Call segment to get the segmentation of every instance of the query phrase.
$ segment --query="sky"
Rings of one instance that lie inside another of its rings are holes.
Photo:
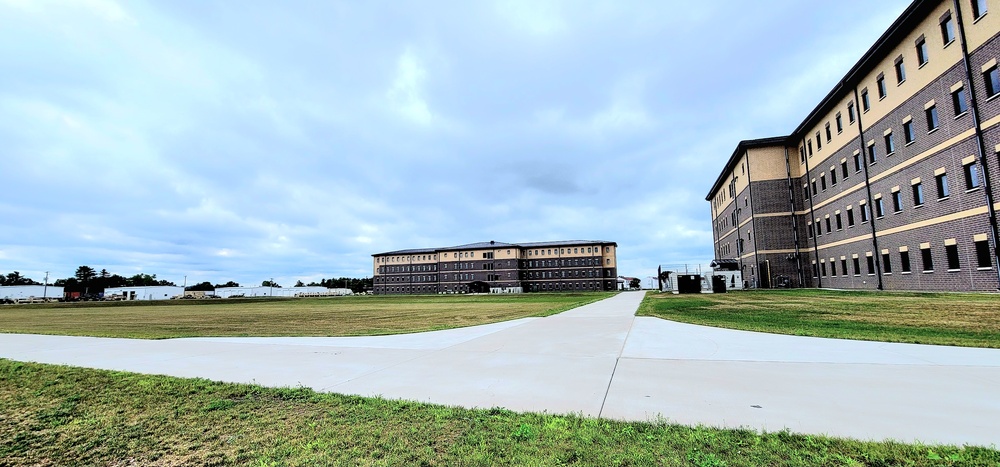
[[[619,274],[643,278],[655,274],[658,265],[708,264],[713,257],[710,206],[704,199],[739,140],[788,135],[910,3],[903,0],[813,2],[782,0],[697,2],[608,0],[350,1],[165,0],[161,1],[71,0],[0,0],[0,275],[16,270],[36,280],[71,277],[80,264],[127,276],[143,273],[180,283],[236,281],[251,286],[272,278],[281,285],[345,276],[371,277],[372,254],[399,249],[441,247],[493,240],[509,243],[582,239],[618,242]]]

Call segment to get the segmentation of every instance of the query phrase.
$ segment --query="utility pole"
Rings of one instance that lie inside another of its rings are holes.
[[[44,285],[43,290],[43,301],[47,301],[47,287],[48,283],[49,273],[47,270],[45,273]]]
[[[274,281],[273,277],[271,277],[269,282],[270,290],[269,296],[273,297],[273,293]]]

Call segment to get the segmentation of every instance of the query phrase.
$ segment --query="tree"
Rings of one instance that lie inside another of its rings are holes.
[[[74,275],[77,280],[82,283],[89,283],[90,280],[96,277],[96,273],[94,269],[85,265],[83,265],[78,267]]]
[[[236,287],[240,287],[240,284],[236,282],[232,281],[229,281],[224,284],[217,284],[213,287],[217,288]]]
[[[5,276],[0,276],[0,285],[8,286],[29,285],[43,285],[27,277],[22,276],[18,271],[13,271],[15,272],[10,273]]]
[[[640,289],[641,287],[641,283],[640,279],[636,278],[632,278],[629,282],[630,288],[635,289]]]
[[[200,283],[186,287],[185,291],[210,291],[215,290],[213,286],[210,282],[207,281]]]
[[[270,287],[281,288],[281,287],[278,283],[267,280],[266,280],[262,282],[261,286],[264,287]]]
[[[294,286],[295,287],[303,287],[306,285],[300,280],[298,280]]]

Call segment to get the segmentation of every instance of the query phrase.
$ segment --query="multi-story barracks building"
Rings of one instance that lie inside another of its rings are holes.
[[[586,240],[510,244],[492,241],[450,247],[404,250],[373,254],[374,294],[493,293],[511,293],[557,291],[616,291],[617,283],[616,242]]]
[[[792,286],[861,289],[971,291],[995,291],[1000,285],[997,268],[997,202],[1000,186],[1000,0],[918,0],[914,1],[789,136],[743,141],[739,143],[705,199],[711,203],[715,258],[731,264],[734,259],[750,286],[765,287],[788,283]]]

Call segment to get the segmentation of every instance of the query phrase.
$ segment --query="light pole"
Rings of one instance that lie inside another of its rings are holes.
[[[273,277],[271,277],[269,282],[270,290],[269,294],[272,298],[273,296],[273,292],[274,282]]]
[[[47,289],[49,273],[47,270],[45,273],[44,285],[43,290],[43,301],[47,301]]]

